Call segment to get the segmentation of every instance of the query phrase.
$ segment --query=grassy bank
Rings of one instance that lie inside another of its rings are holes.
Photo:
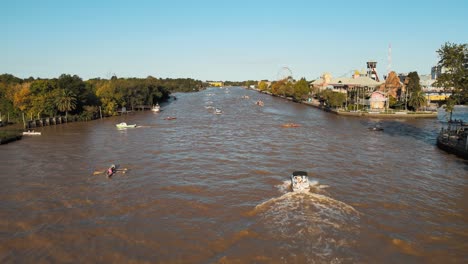
[[[0,131],[0,144],[4,144],[21,139],[22,138],[22,134],[20,130],[7,130],[3,129],[1,130]]]

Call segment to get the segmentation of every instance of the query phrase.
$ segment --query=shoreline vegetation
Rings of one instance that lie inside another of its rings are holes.
[[[207,84],[201,81],[188,78],[170,79],[157,78],[150,76],[146,78],[118,78],[114,76],[109,79],[94,78],[84,81],[77,75],[62,74],[57,78],[46,79],[29,77],[25,80],[9,74],[0,74],[0,144],[8,143],[22,138],[22,132],[37,127],[61,124],[70,122],[89,121],[102,118],[119,115],[137,110],[143,110],[150,109],[153,105],[167,102],[171,97],[171,93],[180,92],[193,92],[205,88]]]
[[[10,74],[0,74],[0,126],[8,125],[12,123],[21,123],[26,127],[26,121],[54,118],[65,118],[65,120],[86,121],[104,117],[118,115],[122,112],[149,108],[154,105],[167,101],[172,93],[179,92],[191,92],[200,90],[206,86],[202,81],[188,78],[170,79],[157,78],[150,76],[146,78],[118,78],[114,76],[109,79],[94,78],[84,81],[77,75],[62,74],[57,78],[48,79],[34,78],[21,79]]]
[[[260,90],[256,88],[248,88],[246,89],[254,90],[258,92],[282,98],[286,100],[292,101],[298,103],[305,104],[321,110],[339,115],[346,116],[358,117],[379,118],[437,118],[438,114],[437,111],[414,111],[396,110],[390,109],[389,111],[377,112],[361,110],[352,111],[340,109],[336,109],[326,106],[322,100],[322,102],[316,99],[312,98],[310,100],[297,100],[293,98],[280,95],[275,95],[271,93]]]
[[[209,82],[188,78],[156,78],[152,76],[145,78],[120,78],[113,76],[109,79],[94,78],[84,81],[77,75],[63,74],[56,78],[30,78],[22,79],[10,74],[0,74],[0,144],[8,143],[22,138],[22,132],[31,129],[38,127],[93,120],[120,115],[142,110],[150,110],[154,105],[177,99],[172,93],[183,92],[183,93],[196,92],[204,89],[209,86]],[[256,81],[250,80],[241,82],[225,82],[226,85],[234,85],[239,86],[256,84]]]
[[[22,134],[20,130],[1,130],[0,133],[0,144],[5,144],[18,140],[22,138]]]

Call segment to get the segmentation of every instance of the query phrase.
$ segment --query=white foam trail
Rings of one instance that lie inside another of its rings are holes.
[[[290,186],[290,181],[285,181],[276,186],[282,195],[267,200],[257,205],[254,210],[258,220],[259,227],[266,230],[272,239],[284,240],[289,242],[284,243],[284,249],[288,252],[295,252],[298,248],[307,250],[306,255],[313,259],[318,259],[328,261],[339,252],[344,249],[350,248],[353,244],[354,240],[359,231],[359,221],[360,215],[358,211],[350,205],[335,199],[327,195],[322,189],[329,186],[324,185],[320,185],[319,181],[313,180],[311,183],[311,192],[292,192]]]

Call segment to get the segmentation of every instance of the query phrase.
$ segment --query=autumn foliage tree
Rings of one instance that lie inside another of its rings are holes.
[[[263,81],[260,81],[259,85],[258,83],[258,89],[261,91],[267,91],[268,86],[267,82]]]
[[[14,91],[13,105],[21,111],[24,112],[30,108],[32,99],[31,101],[30,83],[24,83],[22,84],[18,84],[14,86],[15,93]]]

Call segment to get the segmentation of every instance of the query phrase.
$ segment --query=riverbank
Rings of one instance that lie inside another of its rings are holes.
[[[329,112],[344,116],[362,117],[379,118],[399,118],[397,119],[404,118],[437,118],[437,112],[427,111],[414,112],[408,111],[402,111],[382,112],[378,112],[356,111],[349,111],[337,110],[325,107],[320,105],[320,103],[316,100],[310,102],[304,101],[300,103],[302,103]]]
[[[5,144],[18,140],[22,138],[22,135],[20,131],[18,130],[0,130],[0,144]]]
[[[77,116],[69,116],[67,117],[62,116],[41,118],[28,120],[23,123],[16,123],[3,121],[2,123],[0,120],[0,144],[4,144],[12,142],[21,139],[23,135],[23,131],[33,130],[38,129],[40,133],[41,127],[46,127],[71,123],[76,122],[88,122],[111,117],[113,116],[95,116],[89,119],[82,119]],[[137,110],[130,110],[122,111],[122,109],[117,111],[118,115],[126,115],[136,113],[142,111],[147,111],[151,110],[151,106],[140,106],[134,108]],[[161,102],[161,106],[164,106],[178,99],[174,96],[170,96],[168,100]]]
[[[382,112],[356,111],[348,111],[330,108],[323,105],[316,99],[312,99],[309,101],[295,101],[289,98],[282,96],[278,96],[267,92],[263,92],[257,89],[248,88],[258,92],[263,93],[282,98],[299,103],[311,106],[321,110],[339,115],[346,116],[356,117],[377,118],[399,119],[404,118],[412,118],[410,119],[419,118],[437,118],[438,114],[436,111],[421,111],[417,112],[409,111],[392,111]]]

